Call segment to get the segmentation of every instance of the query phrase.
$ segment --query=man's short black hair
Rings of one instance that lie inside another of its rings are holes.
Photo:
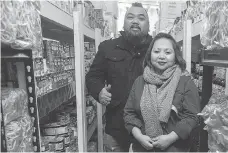
[[[143,7],[142,3],[134,2],[136,3],[132,3],[132,7],[142,7],[143,9]]]

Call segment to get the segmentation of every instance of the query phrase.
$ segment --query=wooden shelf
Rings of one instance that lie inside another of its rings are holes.
[[[97,115],[96,115],[93,120],[91,124],[88,126],[87,131],[87,142],[90,140],[97,126],[97,122],[98,124],[97,119]]]
[[[91,124],[89,125],[87,129],[88,129],[87,136],[87,140],[88,142],[91,138],[98,124],[98,120],[97,115],[96,115],[93,120]],[[104,117],[105,112],[106,108],[107,107],[103,107],[102,112],[102,117]]]

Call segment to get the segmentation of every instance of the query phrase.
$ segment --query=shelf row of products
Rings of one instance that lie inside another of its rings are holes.
[[[223,94],[225,94],[225,78],[226,70],[225,68],[215,67],[214,71],[214,75],[212,83],[214,83],[211,85],[213,85],[212,89],[213,89],[212,91],[213,93],[218,95]],[[203,74],[203,66],[199,64],[196,64],[195,69],[192,69],[192,75],[194,79],[194,81],[200,92],[202,92],[202,88]]]
[[[70,103],[71,104],[61,106],[58,110],[58,111],[53,114],[55,115],[51,115],[50,119],[47,124],[42,124],[41,127],[41,136],[42,134],[41,143],[41,151],[44,152],[76,152],[78,151],[77,144],[78,139],[77,136],[77,119],[76,108]]]
[[[35,76],[43,76],[47,74],[59,72],[67,70],[74,69],[75,68],[74,53],[74,48],[73,46],[68,44],[69,43],[64,43],[56,40],[46,39],[44,39],[43,44],[43,53],[39,58],[35,58],[34,61],[34,70]]]
[[[73,1],[69,0],[62,1],[50,0],[48,1],[63,11],[71,15],[73,14]]]
[[[227,12],[228,2],[226,1],[189,1],[191,2],[187,9],[183,12],[181,17],[177,17],[174,23],[173,28],[169,31],[176,36],[179,32],[183,31],[183,25],[184,21],[191,19],[193,24],[200,21],[200,25],[203,29],[199,31],[200,36],[201,44],[206,47],[207,50],[220,49],[226,47],[228,47],[228,26],[226,21],[228,20],[228,10]]]
[[[182,10],[181,16],[176,18],[174,22],[174,24],[171,30],[170,31],[171,33],[175,35],[183,30],[183,22],[190,19],[191,21],[192,19],[192,23],[195,23],[203,19],[204,6],[202,1],[187,1],[186,4],[187,2],[187,7],[183,12]]]
[[[47,151],[56,152],[78,152],[78,148],[77,143],[78,139],[77,128],[77,115],[75,105],[74,107],[72,103],[68,103],[70,104],[60,106],[56,111],[52,113],[49,117],[50,120],[46,121],[48,123],[46,124],[42,124],[41,127],[41,131],[42,139],[41,137],[42,152],[49,152]],[[88,128],[95,118],[96,114],[96,108],[95,106],[96,104],[92,98],[87,96],[86,99],[87,103],[86,112],[87,126]],[[95,148],[94,142],[90,144],[88,144],[89,149],[95,151],[95,150],[91,148]],[[89,127],[88,130],[90,130]]]

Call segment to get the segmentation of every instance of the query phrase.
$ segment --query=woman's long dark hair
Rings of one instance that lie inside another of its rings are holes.
[[[155,41],[159,39],[164,38],[171,40],[175,54],[175,60],[176,64],[178,64],[182,70],[183,72],[186,68],[186,63],[181,54],[180,48],[176,41],[175,40],[172,36],[166,33],[160,33],[156,35],[153,40],[150,44],[150,45],[146,53],[143,64],[143,68],[145,68],[147,66],[152,67],[151,60],[151,52],[154,45]]]

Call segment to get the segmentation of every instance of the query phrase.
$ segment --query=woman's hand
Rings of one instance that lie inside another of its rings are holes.
[[[152,145],[153,142],[149,136],[145,135],[142,135],[137,139],[142,146],[146,149],[149,150],[153,149],[153,143]]]
[[[153,146],[157,148],[161,148],[159,149],[164,150],[168,147],[173,143],[179,139],[178,135],[174,132],[169,133],[171,134],[166,135],[162,135],[152,139],[153,143]]]
[[[136,127],[135,126],[132,130],[132,133],[135,138],[145,149],[149,150],[153,149],[153,143],[152,145],[153,141],[152,140],[149,136],[145,135],[142,134],[140,129]]]

